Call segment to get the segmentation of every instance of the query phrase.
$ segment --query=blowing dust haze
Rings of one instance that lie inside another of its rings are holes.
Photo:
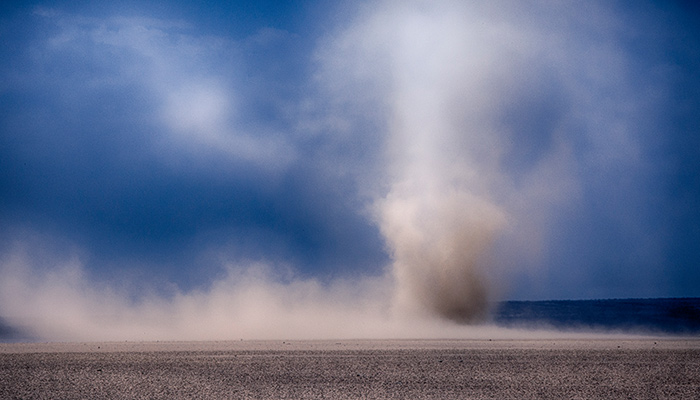
[[[188,2],[119,14],[100,9],[31,7],[4,10],[2,81],[0,93],[10,106],[1,114],[0,171],[0,320],[40,340],[196,340],[461,337],[524,336],[489,324],[493,303],[506,299],[665,297],[699,296],[697,229],[684,229],[700,221],[698,210],[684,205],[699,202],[697,138],[687,136],[697,125],[700,90],[697,15],[673,3],[661,7],[649,1],[631,8],[605,1],[588,3],[424,1],[380,1],[283,8],[193,10]]]

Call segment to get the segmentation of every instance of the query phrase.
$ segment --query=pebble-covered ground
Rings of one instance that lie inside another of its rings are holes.
[[[597,399],[627,398],[642,399],[700,399],[700,339],[676,340],[665,339],[611,340],[481,340],[242,342],[0,344],[0,399],[97,399],[101,398],[198,399],[268,399],[272,398],[389,399],[435,399],[458,398],[489,399]]]

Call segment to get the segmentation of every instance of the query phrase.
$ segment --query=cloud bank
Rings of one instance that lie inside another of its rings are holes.
[[[7,106],[1,115],[0,208],[0,317],[40,337],[63,340],[289,338],[462,336],[487,334],[487,330],[461,324],[488,321],[489,305],[502,298],[564,298],[696,296],[700,276],[696,271],[700,192],[697,135],[700,56],[698,52],[697,11],[680,4],[626,6],[599,1],[584,5],[527,2],[385,1],[323,9],[333,27],[261,26],[243,34],[230,27],[202,31],[203,15],[181,20],[146,15],[112,15],[38,7],[6,14],[0,94]],[[307,21],[304,9],[288,18]]]

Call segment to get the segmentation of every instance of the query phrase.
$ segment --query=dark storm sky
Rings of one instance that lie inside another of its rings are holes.
[[[421,170],[421,163],[397,161],[405,135],[391,133],[406,124],[434,131],[436,161],[445,147],[454,152],[444,159],[460,161],[430,171],[443,177],[460,168],[475,175],[468,189],[503,210],[506,221],[489,252],[490,268],[501,297],[518,299],[700,296],[700,15],[697,6],[683,2],[473,2],[346,2],[331,7],[323,2],[233,2],[223,5],[194,2],[64,2],[9,2],[0,8],[0,257],[5,267],[19,263],[40,275],[76,259],[90,281],[117,285],[125,276],[158,289],[172,284],[184,291],[211,286],[229,265],[258,262],[290,268],[297,275],[330,280],[338,277],[381,276],[393,262],[374,214],[374,205],[390,191],[398,171]]]

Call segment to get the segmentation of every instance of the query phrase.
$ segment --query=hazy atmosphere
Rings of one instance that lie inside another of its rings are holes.
[[[700,7],[689,1],[590,2],[503,1],[194,2],[9,2],[0,9],[0,321],[49,340],[85,340],[479,336],[488,328],[463,324],[487,321],[493,302],[504,300],[700,297]]]

